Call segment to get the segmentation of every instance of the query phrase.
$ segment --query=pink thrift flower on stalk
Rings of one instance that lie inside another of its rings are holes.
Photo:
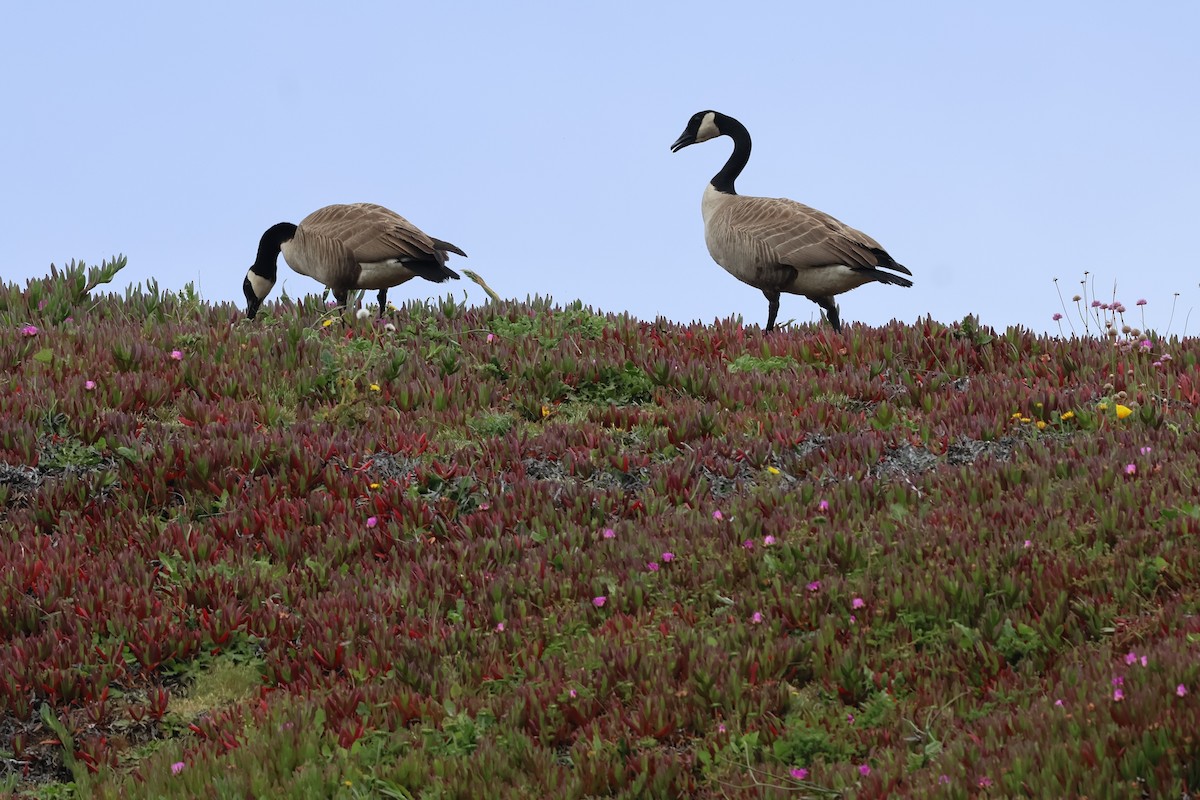
[[[176,762],[171,765],[171,771],[173,775],[177,775],[183,771],[186,766],[184,762],[180,761],[181,762]]]
[[[793,768],[790,772],[791,778],[798,780],[805,780],[808,778],[809,772],[807,768]]]
[[[1063,317],[1064,316],[1060,313],[1055,313],[1052,318],[1053,321],[1060,321]]]
[[[1138,299],[1136,303],[1137,306],[1143,306],[1147,304],[1147,301],[1144,299]]]
[[[851,605],[852,609],[860,609],[865,607],[865,601],[860,597],[856,597],[852,599]]]
[[[30,337],[35,336],[39,333],[39,329],[35,326],[31,324],[28,324],[21,328],[20,332],[25,336]]]
[[[592,602],[595,607],[599,608],[604,606],[607,600],[606,596],[598,596],[593,598]]]
[[[675,556],[672,552],[667,551],[662,553],[661,560],[664,562],[670,562],[674,560]]]

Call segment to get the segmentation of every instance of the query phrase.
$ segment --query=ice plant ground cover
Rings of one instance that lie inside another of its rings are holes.
[[[316,298],[270,306],[251,324],[234,308],[148,287],[98,297],[93,290],[120,269],[117,261],[95,270],[75,266],[0,293],[0,790],[48,797],[747,798],[834,797],[1191,797],[1200,791],[1200,394],[1197,340],[1138,335],[1073,339],[931,320],[873,328],[791,327],[766,336],[733,320],[684,327],[534,300],[466,309],[450,298],[395,310],[391,330],[369,319],[335,320]]]

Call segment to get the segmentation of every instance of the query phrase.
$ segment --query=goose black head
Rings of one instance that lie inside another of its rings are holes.
[[[710,140],[723,134],[721,127],[721,121],[728,118],[724,115],[711,110],[698,112],[691,117],[684,131],[680,136],[671,146],[671,151],[676,152],[690,145]]]
[[[276,281],[277,275],[277,259],[283,244],[296,236],[297,226],[291,223],[281,222],[266,230],[261,238],[256,259],[248,271],[243,283],[243,290],[247,305],[247,318],[253,319]]]

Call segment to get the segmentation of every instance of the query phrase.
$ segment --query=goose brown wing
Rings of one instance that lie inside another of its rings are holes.
[[[312,213],[302,221],[300,227],[308,232],[311,237],[340,242],[353,256],[354,260],[360,263],[382,262],[393,259],[405,260],[409,259],[444,261],[444,254],[439,252],[434,240],[398,214],[384,207],[368,203],[327,206]]]
[[[727,226],[739,236],[755,242],[769,260],[801,269],[837,265],[859,268],[890,267],[907,271],[895,263],[873,238],[812,207],[784,198],[738,196],[739,202],[729,204],[725,209]]]

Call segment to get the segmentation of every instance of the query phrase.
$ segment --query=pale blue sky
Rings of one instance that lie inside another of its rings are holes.
[[[194,280],[207,300],[241,302],[241,283],[263,229],[334,202],[380,202],[471,254],[451,264],[476,270],[506,297],[541,294],[643,317],[707,322],[736,313],[761,326],[768,310],[763,295],[726,274],[706,253],[699,208],[702,189],[731,151],[728,138],[669,153],[691,113],[710,108],[738,117],[754,136],[754,153],[737,187],[741,193],[788,197],[820,208],[875,237],[914,274],[914,289],[869,285],[840,297],[843,320],[879,324],[931,315],[944,323],[978,312],[986,324],[1053,329],[1056,275],[1068,299],[1087,269],[1128,305],[1144,296],[1149,323],[1165,328],[1174,292],[1182,295],[1172,332],[1200,296],[1200,259],[1193,241],[1200,222],[1200,3],[1033,2],[643,3],[25,3],[6,7],[0,32],[0,166],[0,278],[23,282],[72,257],[94,262],[121,251],[130,259],[120,286],[152,276],[171,289]],[[779,319],[813,320],[818,308],[805,298],[784,296]],[[415,279],[390,294],[395,302],[444,294],[443,287]],[[281,283],[292,296],[321,288],[281,265]],[[481,303],[483,292],[465,279],[452,288]]]

